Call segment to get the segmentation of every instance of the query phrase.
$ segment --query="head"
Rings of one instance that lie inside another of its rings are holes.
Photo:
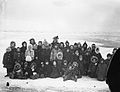
[[[22,42],[22,47],[27,47],[27,42],[23,41],[25,42]]]
[[[93,49],[91,50],[95,50],[96,46],[95,44],[92,44],[91,48]]]
[[[9,46],[7,49],[6,47],[6,52],[10,52],[11,50],[11,48]]]
[[[30,41],[30,44],[34,45],[35,44],[35,40],[36,39],[32,38],[28,41]]]
[[[70,49],[73,50],[74,48],[74,46],[72,45],[70,45]]]
[[[54,37],[53,38],[53,42],[56,43],[57,43],[59,38],[60,37],[56,36]]]
[[[42,49],[46,49],[45,45],[43,43],[42,45]]]
[[[100,61],[100,63],[104,63],[104,59],[102,58]]]
[[[96,53],[98,54],[100,52],[98,46],[95,50]]]
[[[92,56],[91,61],[94,63],[98,62],[98,58],[96,56]]]
[[[65,43],[66,47],[69,46],[69,42],[67,40]]]
[[[56,61],[53,61],[53,66],[56,66],[57,65]]]
[[[87,46],[86,40],[83,45],[84,48],[87,48],[88,44]]]
[[[77,62],[73,62],[73,66],[76,67],[78,66],[78,63]]]
[[[21,51],[20,47],[17,47],[17,52],[20,52]]]
[[[81,51],[83,52],[84,51],[84,47],[81,47]]]
[[[56,49],[58,49],[58,44],[57,44],[53,47]]]
[[[67,60],[64,60],[63,63],[65,65],[67,65]]]
[[[28,48],[28,50],[32,50],[33,49],[32,45],[29,45]]]
[[[77,48],[78,46],[78,44],[76,43],[74,43],[74,48]]]
[[[69,50],[67,47],[66,52],[70,52],[70,48]]]
[[[77,50],[75,50],[75,55],[79,56],[79,51]]]
[[[83,56],[81,54],[79,57],[80,62],[81,61],[83,60]]]
[[[24,68],[28,67],[28,63],[26,61],[24,64]]]
[[[118,48],[114,48],[112,52],[114,55],[116,53],[117,49]]]
[[[45,62],[46,65],[50,65],[49,64],[48,60],[47,62]]]
[[[10,46],[11,48],[15,48],[16,44],[14,41],[11,41]]]
[[[113,57],[112,56],[109,52],[107,55],[107,59],[109,60]]]
[[[42,41],[39,41],[38,44],[38,46],[42,46]]]
[[[62,42],[60,42],[60,46],[59,44],[60,48],[64,48],[64,43]]]
[[[78,48],[81,48],[81,43],[79,41],[78,46]]]

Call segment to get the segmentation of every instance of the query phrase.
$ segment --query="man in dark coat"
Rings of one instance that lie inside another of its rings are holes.
[[[7,70],[7,75],[5,77],[9,76],[9,75],[13,70],[14,66],[14,62],[12,60],[11,48],[9,46],[6,50],[6,52],[3,57],[3,66],[4,64],[3,68],[4,66]]]
[[[112,92],[120,92],[120,85],[119,87],[120,81],[120,48],[119,48],[114,55],[111,61],[109,68],[108,67],[107,78],[106,83],[107,83],[111,91]]]

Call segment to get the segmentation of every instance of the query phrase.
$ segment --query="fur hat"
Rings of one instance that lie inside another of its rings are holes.
[[[53,39],[60,39],[58,38],[60,37],[57,36],[53,37]]]

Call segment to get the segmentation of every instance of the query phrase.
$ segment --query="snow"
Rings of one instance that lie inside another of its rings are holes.
[[[97,79],[87,77],[83,77],[76,82],[72,81],[69,80],[69,81],[64,82],[62,78],[53,79],[49,78],[42,79],[30,80],[32,79],[23,80],[13,79],[5,78],[4,75],[6,74],[6,70],[7,69],[3,68],[2,63],[3,53],[4,55],[5,50],[9,45],[10,41],[15,40],[17,44],[17,46],[21,46],[21,42],[25,40],[26,41],[28,42],[30,38],[34,37],[37,41],[39,40],[43,40],[45,38],[50,42],[52,41],[52,37],[57,34],[51,34],[47,35],[42,33],[43,34],[38,34],[34,32],[29,33],[25,32],[18,32],[17,34],[14,32],[0,32],[0,48],[1,46],[0,53],[0,92],[1,92],[8,92],[4,90],[11,90],[7,88],[5,88],[6,82],[8,82],[10,83],[10,87],[13,91],[13,87],[14,88],[21,90],[33,90],[31,91],[26,91],[29,92],[62,92],[95,92],[107,92],[109,90],[108,85],[104,82],[106,81],[101,82],[96,80]],[[71,36],[65,34],[61,36],[60,37],[60,41],[64,41],[68,39],[72,44],[74,42],[78,42],[78,40],[74,39],[73,39],[69,37]],[[103,57],[106,58],[106,54],[112,52],[112,48],[106,48],[100,47],[100,51],[101,51]],[[87,42],[90,46],[93,42]],[[99,46],[102,44],[96,43]],[[25,91],[21,91],[19,92],[23,92]],[[82,43],[84,42],[82,41],[81,41]],[[17,92],[19,91],[14,91]],[[70,38],[70,41],[69,39]]]

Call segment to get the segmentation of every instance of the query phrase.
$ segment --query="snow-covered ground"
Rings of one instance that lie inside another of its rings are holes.
[[[50,42],[52,41],[52,37],[58,34],[49,34],[51,33],[45,34],[39,34],[36,32],[28,32],[30,33],[24,32],[0,32],[0,48],[1,46],[0,53],[0,92],[34,92],[70,92],[68,91],[73,92],[109,92],[108,89],[109,91],[108,85],[104,82],[97,81],[96,79],[92,79],[88,77],[84,77],[80,79],[79,78],[77,82],[71,81],[69,81],[63,82],[63,79],[61,78],[53,79],[49,78],[43,79],[29,80],[31,79],[23,80],[17,80],[6,78],[4,76],[6,73],[6,69],[3,68],[2,63],[3,53],[4,55],[5,50],[9,45],[10,41],[16,41],[17,45],[17,46],[21,46],[21,42],[24,41],[30,42],[29,41],[29,40],[32,36],[33,37],[37,40],[35,41],[42,40],[45,38]],[[79,41],[83,43],[85,41],[79,40],[78,40],[72,36],[72,37],[68,35],[62,34],[64,35],[59,35],[61,41],[69,40],[71,43],[71,44],[75,42],[79,42]],[[103,57],[106,58],[106,54],[112,52],[112,48],[106,48],[100,47],[100,51],[101,51]],[[6,88],[5,86],[7,81],[8,82],[10,83],[10,88]],[[86,42],[90,45],[95,42]],[[99,46],[102,44],[96,43]]]

